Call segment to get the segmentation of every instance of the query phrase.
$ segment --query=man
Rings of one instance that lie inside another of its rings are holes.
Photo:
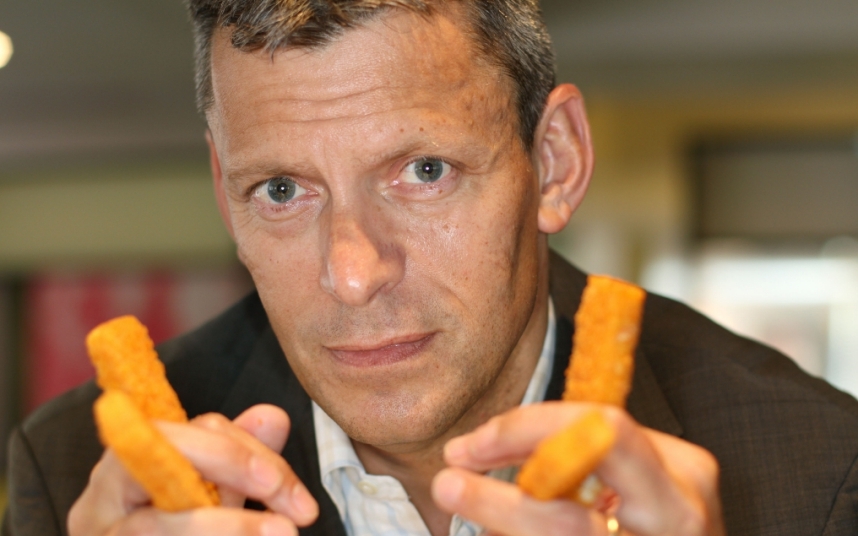
[[[306,534],[477,534],[480,530],[509,535],[618,533],[609,514],[565,501],[541,503],[522,495],[500,470],[521,463],[539,441],[574,420],[592,406],[557,403],[518,405],[558,397],[584,276],[548,251],[546,235],[562,230],[583,197],[594,165],[582,98],[573,85],[554,86],[549,43],[533,1],[311,0],[191,1],[196,29],[200,102],[208,120],[212,167],[219,208],[259,291],[206,327],[160,348],[171,380],[191,415],[203,415],[189,425],[163,424],[161,429],[221,492],[224,507],[174,514],[156,511],[109,451],[101,455],[88,411],[97,391],[90,385],[48,405],[12,436],[11,503],[3,534],[66,534],[73,536],[135,534],[295,534],[298,526]],[[651,295],[647,305],[629,413],[598,406],[618,431],[618,443],[595,473],[620,497],[614,514],[623,534],[763,534],[847,534],[858,528],[854,461],[858,452],[858,408],[854,400],[803,374],[776,352],[729,334],[680,305]]]

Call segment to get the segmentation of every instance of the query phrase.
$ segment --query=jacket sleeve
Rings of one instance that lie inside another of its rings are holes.
[[[852,465],[835,497],[831,511],[822,534],[824,536],[842,536],[858,534],[858,457]]]
[[[65,534],[64,521],[60,522],[48,492],[42,472],[37,462],[27,439],[20,429],[16,429],[10,436],[8,454],[8,467],[9,487],[8,504],[0,531],[1,536],[61,536]]]

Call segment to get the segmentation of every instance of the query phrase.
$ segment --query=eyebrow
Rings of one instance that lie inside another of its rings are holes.
[[[265,162],[255,163],[233,169],[226,170],[225,176],[226,180],[234,182],[242,180],[251,177],[258,177],[262,176],[269,177],[276,177],[283,176],[288,177],[310,175],[313,171],[311,167],[299,165],[286,166],[272,161],[273,162]]]
[[[464,140],[459,136],[450,137],[441,145],[426,134],[411,133],[403,144],[386,151],[357,156],[357,161],[369,169],[376,169],[409,155],[420,156],[448,156],[457,160],[479,160],[479,168],[494,159],[492,147],[481,143],[476,144],[471,140]],[[225,171],[225,179],[233,183],[252,177],[305,177],[318,175],[318,167],[297,162],[284,163],[271,160],[266,160],[236,167]]]
[[[408,155],[417,153],[420,148],[425,145],[425,141],[415,140],[411,140],[409,143],[378,154],[370,154],[359,159],[370,168],[376,168],[384,165],[384,164],[398,160]]]

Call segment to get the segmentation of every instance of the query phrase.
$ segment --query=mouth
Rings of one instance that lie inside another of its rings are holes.
[[[404,336],[379,343],[362,344],[327,347],[336,360],[346,365],[357,367],[372,367],[388,365],[407,360],[419,354],[431,341],[434,337],[435,333]]]

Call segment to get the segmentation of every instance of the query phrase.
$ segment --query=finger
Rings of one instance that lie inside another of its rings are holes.
[[[724,529],[719,487],[720,470],[717,460],[709,451],[670,435],[644,428],[643,431],[648,437],[661,458],[672,479],[681,489],[686,497],[699,497],[696,507],[697,514],[704,516],[702,522],[707,528],[707,534],[722,534]]]
[[[109,448],[92,470],[87,487],[71,508],[67,521],[68,533],[73,536],[104,532],[109,526],[135,509],[150,502],[148,494],[128,473]]]
[[[89,485],[87,489],[97,494],[103,499],[120,504],[124,511],[128,512],[142,505],[148,504],[151,500],[148,494],[136,480],[130,475],[111,449],[106,449],[101,459],[96,465],[91,473]]]
[[[233,421],[237,426],[243,429],[275,452],[281,453],[285,445],[290,431],[291,424],[288,415],[281,408],[266,404],[260,404],[246,410]]]
[[[281,409],[272,405],[260,404],[246,410],[232,421],[233,426],[226,426],[231,422],[222,415],[215,413],[204,414],[192,419],[191,424],[218,432],[225,433],[246,444],[251,448],[256,448],[259,442],[275,452],[281,452],[287,439],[291,425],[288,415]]]
[[[675,481],[680,482],[692,488],[702,491],[706,496],[715,497],[719,496],[717,482],[718,484],[720,471],[716,458],[708,451],[696,445],[691,444],[676,437],[651,429],[643,428],[643,432],[647,435],[654,447],[659,452],[662,459],[671,461],[666,466],[671,473]]]
[[[615,421],[618,437],[616,444],[596,472],[604,482],[615,490],[621,498],[620,506],[616,514],[622,526],[635,533],[642,534],[691,534],[702,533],[709,524],[709,503],[699,487],[675,478],[678,468],[690,464],[691,458],[698,459],[699,448],[684,441],[673,445],[679,447],[663,457],[651,439],[652,435],[644,428],[636,424],[630,417],[625,416]],[[717,498],[714,504],[720,504]]]
[[[196,419],[193,426],[163,422],[158,425],[175,445],[200,471],[206,479],[262,502],[274,511],[288,516],[300,526],[305,526],[313,522],[318,514],[318,505],[282,457],[221,415],[209,414]]]
[[[295,524],[285,517],[273,513],[227,508],[204,508],[178,513],[167,513],[151,508],[144,508],[138,510],[114,526],[106,536],[137,536],[144,534],[195,536],[208,536],[212,534],[223,536],[296,536],[298,532]]]
[[[567,500],[538,501],[529,497],[514,485],[457,468],[451,468],[440,471],[433,481],[432,488],[433,499],[442,510],[459,515],[483,526],[491,532],[511,536],[544,536],[577,534],[599,536],[607,533],[604,517],[600,514]]]
[[[580,403],[549,402],[545,403],[523,406],[493,418],[472,432],[451,440],[445,445],[444,454],[445,460],[449,465],[461,467],[478,472],[514,465],[520,465],[543,439],[560,431],[588,412],[598,407],[611,421],[611,414],[620,411],[608,406]]]
[[[282,409],[272,405],[261,404],[248,409],[232,421],[237,427],[226,426],[225,419],[219,416],[203,415],[193,420],[192,424],[216,431],[226,433],[252,449],[256,447],[254,437],[276,453],[281,452],[286,442],[290,429],[290,420],[287,414]],[[244,493],[222,485],[219,489],[222,506],[242,507],[247,497]]]

